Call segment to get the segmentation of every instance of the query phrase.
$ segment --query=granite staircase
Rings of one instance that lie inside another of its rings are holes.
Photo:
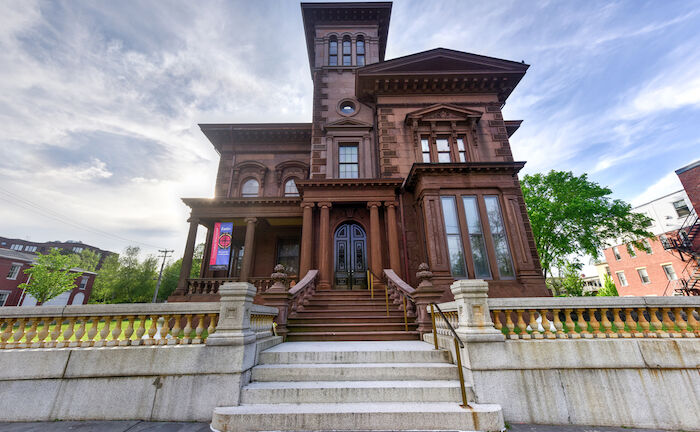
[[[240,405],[233,407],[219,407],[214,410],[211,426],[213,431],[276,431],[299,430],[307,431],[376,430],[424,430],[499,431],[505,428],[500,405],[473,404],[465,408],[461,406],[461,394],[457,368],[450,360],[450,352],[433,350],[431,345],[418,341],[389,341],[385,342],[297,342],[285,343],[262,352],[257,366],[252,369],[252,381],[242,389]]]
[[[342,291],[328,290],[315,292],[302,311],[295,312],[288,317],[286,341],[367,341],[390,340],[419,340],[415,318],[409,317],[405,326],[403,311],[399,306],[389,302],[389,315],[387,313],[384,288],[375,288],[373,299],[369,290]]]

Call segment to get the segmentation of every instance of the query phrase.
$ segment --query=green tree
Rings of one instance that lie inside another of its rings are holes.
[[[602,288],[598,291],[597,296],[619,296],[616,286],[610,276],[606,274],[604,277],[604,284]]]
[[[175,261],[168,263],[164,269],[160,288],[158,294],[158,301],[164,301],[172,294],[177,287],[178,282],[182,265],[182,258]]]
[[[93,272],[95,271],[99,263],[101,256],[101,254],[95,252],[89,249],[85,249],[80,252],[81,253],[76,255],[77,261],[76,266],[82,270]]]
[[[609,239],[619,239],[624,243],[632,242],[639,247],[643,247],[641,240],[653,236],[644,227],[650,219],[645,215],[631,212],[631,206],[623,201],[610,198],[611,190],[587,179],[587,173],[577,177],[571,172],[557,171],[553,170],[546,174],[525,175],[521,183],[539,256],[545,278],[551,275],[553,268],[564,267],[568,257],[574,255],[590,255],[597,258]]]
[[[190,278],[199,278],[201,268],[203,264],[203,258],[205,243],[199,243],[195,248],[193,254],[193,258],[192,265],[190,273]]]
[[[37,304],[42,304],[66,291],[75,288],[75,279],[83,274],[79,272],[72,272],[71,269],[78,263],[74,255],[61,255],[57,249],[53,249],[47,254],[38,254],[36,261],[29,269],[24,270],[24,273],[30,275],[29,281],[18,286],[37,300]]]
[[[139,261],[140,247],[129,246],[119,258],[120,268],[118,274],[118,283],[116,295],[114,299],[114,303],[124,303],[147,302],[151,301],[155,288],[157,273],[157,258],[153,256],[149,256],[143,261]]]
[[[90,298],[90,303],[111,303],[116,296],[119,285],[119,274],[120,268],[119,255],[115,254],[110,254],[105,259],[101,267],[98,271],[93,285],[93,289]]]

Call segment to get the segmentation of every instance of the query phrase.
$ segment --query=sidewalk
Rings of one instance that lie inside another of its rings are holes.
[[[132,421],[87,421],[83,422],[69,421],[58,421],[54,422],[0,423],[0,432],[89,432],[93,431],[102,432],[210,432],[209,424],[203,423],[154,422]],[[538,425],[511,424],[508,432],[669,432],[655,429],[639,429],[579,426],[560,426]]]

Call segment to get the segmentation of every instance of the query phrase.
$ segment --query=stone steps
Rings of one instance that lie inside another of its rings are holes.
[[[321,324],[329,322],[329,318],[331,318],[335,321],[346,323],[399,323],[403,324],[403,314],[397,314],[399,313],[388,316],[384,315],[379,316],[375,315],[358,314],[354,315],[346,314],[339,316],[335,315],[318,317],[319,316],[306,316],[310,314],[304,314],[300,317],[293,318],[289,318],[288,325],[311,324]]]
[[[293,333],[305,332],[309,333],[314,332],[339,333],[340,332],[367,332],[400,331],[404,331],[406,327],[410,330],[415,330],[418,324],[411,323],[404,324],[403,320],[396,320],[393,322],[378,322],[374,319],[361,322],[347,322],[343,319],[330,322],[318,323],[302,323],[290,320],[287,326],[288,330]]]
[[[431,345],[417,341],[389,341],[385,342],[287,342],[262,352],[259,356],[260,363],[251,370],[251,382],[242,389],[240,406],[215,408],[211,425],[213,431],[285,431],[292,430],[315,431],[362,430],[366,431],[431,430],[492,431],[503,430],[504,426],[500,405],[475,405],[465,408],[461,407],[461,393],[456,366],[451,363],[450,352],[433,350]]]
[[[377,331],[351,332],[347,331],[339,332],[303,332],[287,333],[287,340],[290,341],[381,341],[404,340],[418,340],[420,335],[417,331]]]

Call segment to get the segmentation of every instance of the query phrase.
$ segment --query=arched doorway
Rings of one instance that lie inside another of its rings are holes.
[[[347,290],[352,289],[367,289],[366,260],[366,235],[364,230],[359,224],[353,223],[346,223],[339,226],[336,231],[334,237],[334,288]]]

